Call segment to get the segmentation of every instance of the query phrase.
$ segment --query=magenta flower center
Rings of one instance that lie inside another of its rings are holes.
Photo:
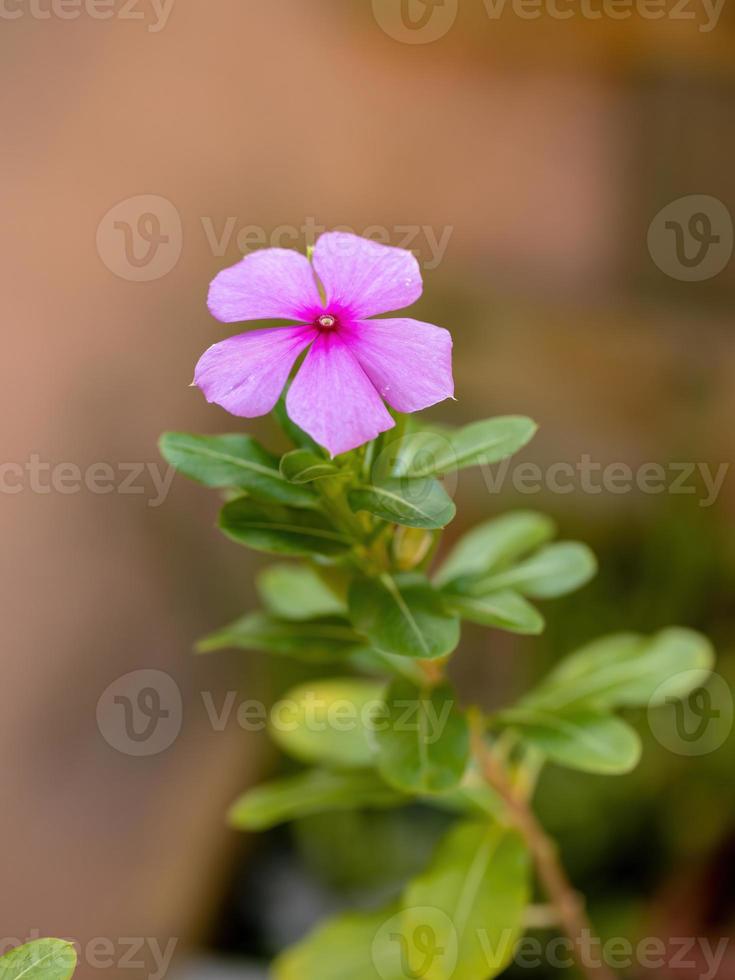
[[[338,320],[334,315],[328,314],[324,314],[319,316],[315,324],[319,329],[327,331],[335,329],[338,325]]]

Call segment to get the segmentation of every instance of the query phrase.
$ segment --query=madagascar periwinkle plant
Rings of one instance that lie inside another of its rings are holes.
[[[595,556],[580,542],[554,542],[555,526],[546,515],[524,510],[494,516],[465,534],[437,564],[441,534],[456,514],[442,481],[448,474],[506,459],[530,442],[537,427],[528,417],[496,417],[455,429],[421,424],[414,413],[454,396],[449,332],[406,317],[373,319],[414,302],[423,291],[419,268],[412,254],[346,234],[326,233],[306,257],[282,248],[257,251],[217,276],[210,287],[209,310],[223,323],[276,318],[296,324],[246,332],[210,347],[196,366],[195,383],[208,398],[238,417],[256,417],[272,412],[294,447],[279,459],[247,434],[162,436],[164,458],[188,477],[227,494],[219,526],[234,541],[258,551],[295,560],[267,568],[258,582],[263,606],[200,642],[200,652],[233,647],[333,665],[336,678],[307,683],[285,696],[289,723],[272,726],[280,747],[308,767],[298,775],[255,788],[234,804],[229,817],[233,826],[250,832],[326,811],[399,807],[418,801],[450,811],[457,819],[428,866],[387,908],[337,917],[280,957],[272,968],[276,980],[486,980],[506,970],[539,888],[552,919],[578,952],[593,933],[585,911],[532,807],[535,784],[545,763],[608,775],[630,772],[640,759],[641,740],[618,711],[686,697],[712,670],[713,654],[707,639],[685,628],[671,628],[652,636],[623,633],[602,637],[563,659],[538,687],[492,714],[460,703],[446,675],[450,658],[460,643],[462,620],[518,634],[540,634],[545,622],[534,601],[553,599],[583,586],[596,572]],[[607,965],[579,955],[579,968],[586,976],[613,977]]]

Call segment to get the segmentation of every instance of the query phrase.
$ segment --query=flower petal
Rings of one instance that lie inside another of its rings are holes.
[[[329,310],[344,311],[356,320],[378,314],[402,309],[414,303],[422,293],[422,280],[418,263],[412,253],[403,249],[386,246],[348,233],[330,232],[322,235],[316,243],[312,262],[326,293]]]
[[[371,382],[337,332],[321,334],[311,348],[289,389],[286,405],[289,416],[293,421],[333,455],[344,453],[369,441],[395,424]]]
[[[289,328],[270,328],[252,331],[232,337],[209,348],[200,359],[195,370],[195,384],[200,387],[208,401],[218,404],[234,415],[251,418],[264,415],[271,411],[277,402],[288,378],[291,368],[299,355],[317,335],[317,331],[308,325]]]
[[[274,248],[260,250],[246,256],[237,264],[220,272],[210,284],[208,306],[213,316],[222,322],[239,322],[258,319],[279,318],[308,322],[313,320],[323,308],[311,265],[306,257],[293,250]]]
[[[407,318],[390,318],[350,324],[342,333],[344,340],[381,396],[397,411],[407,413],[421,410],[453,396],[454,390],[452,371],[452,338],[450,333],[441,327]]]

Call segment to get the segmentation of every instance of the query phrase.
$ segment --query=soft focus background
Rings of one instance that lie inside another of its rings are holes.
[[[75,937],[83,949],[80,980],[104,973],[151,980],[244,977],[329,911],[384,895],[429,855],[442,821],[428,810],[313,820],[258,838],[238,837],[223,825],[223,811],[239,791],[283,765],[263,736],[242,730],[234,716],[241,699],[272,699],[298,673],[254,655],[190,656],[194,639],[254,605],[254,559],[216,534],[216,495],[168,475],[155,450],[160,430],[231,431],[237,423],[188,387],[196,357],[228,331],[209,317],[203,300],[212,275],[251,248],[273,243],[304,248],[319,226],[344,226],[417,251],[426,280],[417,316],[453,330],[459,402],[438,407],[433,417],[455,423],[495,414],[526,413],[541,422],[540,434],[518,462],[624,465],[696,463],[712,474],[732,462],[735,409],[732,224],[735,207],[735,7],[726,0],[717,17],[698,0],[623,19],[624,5],[559,5],[567,19],[541,8],[536,19],[478,0],[448,0],[442,8],[395,0],[135,0],[4,0],[0,11],[4,322],[0,518],[3,645],[0,726],[0,925],[4,946],[41,934]],[[500,490],[477,473],[463,474],[456,493],[461,515],[450,533],[508,506],[545,509],[557,518],[564,536],[588,539],[601,557],[602,574],[584,592],[547,607],[550,631],[538,642],[467,629],[454,674],[462,692],[491,705],[511,696],[579,642],[611,628],[655,629],[672,621],[708,632],[718,645],[720,676],[735,678],[735,472],[711,493],[701,475],[657,494],[573,484],[571,493],[525,492],[510,469]],[[539,806],[606,936],[728,936],[735,920],[734,744],[728,726],[681,745],[674,717],[655,735],[644,712],[636,720],[647,744],[644,765],[631,777],[600,779],[549,769],[540,786]],[[137,757],[109,704],[137,703],[141,669],[170,675],[160,708],[168,713],[155,753]],[[700,963],[654,974],[686,979],[708,975]],[[277,433],[265,420],[248,427],[275,446]],[[735,947],[716,977],[735,976]]]

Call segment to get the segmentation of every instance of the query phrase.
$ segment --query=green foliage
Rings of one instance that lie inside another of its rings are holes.
[[[515,944],[523,931],[522,916],[530,895],[530,868],[528,854],[519,836],[498,823],[459,823],[442,842],[427,872],[407,884],[399,904],[374,912],[341,916],[323,925],[275,963],[274,980],[353,980],[403,980],[407,977],[424,977],[428,980],[484,980],[497,976],[511,961]]]
[[[700,634],[688,629],[669,628],[651,637],[630,633],[614,634],[594,641],[565,658],[537,689],[522,699],[523,706],[555,708],[580,705],[602,708],[636,707],[662,703],[664,697],[685,698],[691,691],[704,684],[714,665],[714,652],[708,640]],[[663,683],[667,682],[665,691],[656,696]]]
[[[284,455],[280,462],[280,471],[284,478],[294,484],[301,485],[311,483],[317,480],[334,476],[339,474],[339,468],[322,456],[308,449],[298,449]]]
[[[438,961],[425,975],[434,980],[489,980],[503,971],[511,961],[516,943],[523,931],[523,914],[530,897],[530,862],[526,848],[517,833],[495,822],[461,823],[448,834],[427,872],[409,884],[403,896],[404,913],[401,930],[406,941],[404,947],[412,952],[411,962],[415,970],[418,966],[414,938],[422,925],[432,927],[437,948],[456,949],[456,964]],[[445,918],[438,918],[427,910],[439,910]]]
[[[234,829],[255,831],[262,830],[305,816],[329,811],[365,808],[379,808],[397,806],[405,802],[405,796],[390,787],[371,770],[321,770],[315,769],[291,777],[265,784],[249,791],[234,803],[228,814],[228,821]]]
[[[312,507],[317,499],[309,490],[293,486],[280,474],[278,458],[267,451],[254,439],[248,436],[236,434],[213,436],[200,436],[169,432],[160,438],[160,451],[169,464],[188,477],[211,488],[237,488],[245,490],[256,499],[299,507]]]
[[[629,725],[612,714],[612,710],[628,707],[654,707],[672,699],[683,698],[706,681],[714,661],[713,651],[705,638],[690,630],[672,627],[649,638],[640,635],[623,633],[601,638],[575,652],[561,662],[537,688],[523,697],[517,706],[499,714],[495,721],[518,732],[522,739],[552,761],[570,768],[605,774],[625,773],[635,768],[640,758],[641,748],[639,736]]]
[[[432,688],[427,685],[419,687],[404,679],[398,679],[393,682],[386,695],[386,714],[378,716],[380,726],[376,731],[378,750],[377,764],[379,771],[388,783],[408,793],[439,793],[459,787],[469,761],[470,735],[466,718],[458,708],[456,694],[448,683]]]
[[[220,516],[220,527],[230,538],[255,550],[272,554],[308,557],[314,555],[331,556],[347,552],[351,546],[351,541],[345,533],[338,530],[327,518],[316,512],[283,507],[268,507],[247,498],[239,498],[225,505]]]
[[[373,766],[376,753],[372,732],[371,720],[384,702],[385,683],[350,678],[340,678],[310,682],[288,691],[279,703],[271,721],[270,732],[273,739],[287,753],[303,762],[337,767],[356,768]]]
[[[475,579],[469,586],[470,593],[479,596],[491,594],[500,590],[511,588],[525,596],[538,599],[557,598],[577,589],[587,583],[596,574],[597,564],[594,555],[586,545],[575,542],[563,542],[546,546],[534,555],[510,567]]]
[[[251,790],[235,803],[228,816],[231,826],[250,832],[329,812],[390,808],[417,802],[454,815],[455,821],[427,871],[405,884],[399,901],[383,910],[339,916],[277,959],[275,980],[406,980],[489,980],[508,966],[531,892],[528,823],[517,819],[517,807],[530,805],[535,778],[546,761],[580,771],[607,775],[627,773],[637,765],[642,749],[637,732],[614,712],[681,699],[706,681],[715,659],[708,641],[690,630],[672,627],[652,637],[623,633],[598,639],[562,660],[535,689],[489,716],[474,708],[462,710],[446,677],[446,662],[460,642],[461,620],[518,634],[537,635],[545,628],[544,618],[531,601],[557,598],[584,586],[596,572],[596,558],[585,544],[555,540],[556,526],[545,514],[522,510],[490,518],[462,536],[431,575],[441,532],[455,517],[455,507],[438,478],[453,471],[500,462],[527,445],[537,428],[525,417],[494,418],[453,430],[421,429],[412,421],[407,436],[399,418],[396,430],[334,461],[288,418],[282,398],[274,414],[295,448],[279,459],[247,435],[195,436],[169,432],[161,440],[162,455],[178,470],[206,486],[231,492],[219,518],[224,534],[258,552],[303,559],[301,563],[277,563],[259,573],[257,587],[264,610],[249,613],[199,642],[200,653],[232,647],[290,657],[312,665],[337,664],[336,673],[365,672],[373,679],[345,676],[310,681],[288,691],[270,714],[270,735],[283,751],[310,769]],[[65,980],[71,973],[28,973],[29,980]],[[12,980],[21,974],[8,972],[0,959],[0,980]],[[496,764],[511,790],[492,777]]]
[[[271,566],[260,573],[257,579],[258,592],[263,603],[274,616],[290,620],[307,620],[320,617],[346,614],[346,607],[311,566],[284,563]]]
[[[0,980],[64,980],[69,980],[74,973],[77,963],[77,955],[72,943],[57,939],[40,939],[11,950],[0,958]]]
[[[372,912],[344,914],[324,924],[303,942],[288,951],[275,962],[272,973],[274,980],[351,980],[390,980],[390,964],[383,959],[377,959],[372,946],[384,923],[391,920],[399,910],[396,906]],[[401,980],[401,973],[395,973],[395,980]]]
[[[345,658],[363,642],[346,621],[333,617],[328,617],[305,621],[280,620],[267,614],[251,613],[200,641],[197,646],[198,653],[208,653],[230,648],[236,648],[288,656],[311,663],[330,662],[336,659]]]
[[[355,511],[364,510],[385,521],[410,527],[429,529],[441,529],[453,520],[456,513],[455,505],[437,480],[420,480],[392,479],[378,485],[363,487],[350,491],[348,498],[351,508]]]
[[[435,582],[442,587],[457,579],[487,575],[508,567],[553,539],[556,529],[553,521],[545,515],[530,511],[519,511],[508,513],[482,523],[464,535],[454,547],[435,576]]]
[[[563,766],[588,772],[613,775],[629,772],[639,763],[641,752],[640,736],[628,724],[611,714],[584,708],[570,709],[554,712],[517,707],[501,714],[501,722],[518,730],[526,742],[540,751],[549,759]]]
[[[392,578],[386,574],[379,579],[357,578],[349,591],[349,614],[355,629],[366,636],[374,647],[381,652],[427,660],[446,657],[457,647],[460,636],[460,623],[457,617],[445,609],[437,593],[423,576],[411,574]]]
[[[518,416],[507,416],[476,422],[459,429],[445,433],[421,430],[405,438],[401,443],[395,465],[395,476],[417,478],[436,476],[473,466],[493,464],[511,456],[530,442],[537,430],[537,425],[529,418]]]
[[[499,628],[514,633],[536,635],[543,631],[545,623],[542,615],[522,596],[510,590],[506,590],[479,597],[472,596],[448,595],[445,600],[445,607],[467,620],[483,626]]]

